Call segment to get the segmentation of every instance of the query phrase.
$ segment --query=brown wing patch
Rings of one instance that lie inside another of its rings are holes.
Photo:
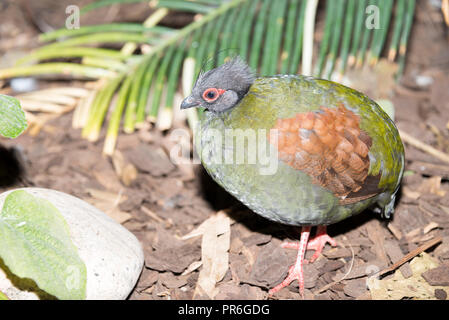
[[[280,159],[289,165],[308,174],[313,182],[326,188],[340,198],[340,202],[345,204],[359,201],[374,196],[378,191],[376,182],[369,183],[377,187],[367,190],[362,190],[368,177],[369,163],[368,153],[372,142],[370,137],[359,126],[360,120],[356,114],[341,105],[337,109],[322,107],[319,111],[296,114],[293,118],[278,119],[274,127],[276,135],[269,137],[271,144],[276,142],[272,140],[277,138],[277,145]]]

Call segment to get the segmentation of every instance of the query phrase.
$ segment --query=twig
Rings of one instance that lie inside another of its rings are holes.
[[[313,41],[313,37],[315,25],[316,12],[318,0],[307,0],[306,10],[304,24],[303,52],[302,63],[302,74],[307,76],[312,75],[312,63]]]
[[[148,208],[144,206],[141,206],[141,210],[150,217],[154,219],[156,221],[160,223],[165,223],[166,221],[160,217],[158,215]]]
[[[353,249],[351,245],[349,245],[352,255],[350,267],[349,268],[345,275],[340,279],[336,281],[331,282],[324,286],[313,294],[317,295],[329,289],[336,284],[342,281],[349,275],[352,270],[354,262],[355,255]],[[345,247],[347,246],[342,246]]]
[[[373,275],[378,277],[390,272],[398,268],[402,265],[429,248],[434,246],[442,241],[442,236],[438,236],[410,252],[398,261],[389,267]],[[348,276],[352,269],[354,260],[354,252],[351,246],[350,247],[352,254],[352,258],[351,265],[347,273],[340,279],[336,281],[330,283],[326,285],[313,294],[318,294],[323,292],[327,290],[336,284],[344,280]]]
[[[403,236],[401,231],[390,222],[387,226],[388,228],[395,237],[397,240],[401,240]]]
[[[374,275],[378,276],[378,277],[390,272],[393,271],[419,254],[442,241],[442,236],[439,236],[429,241],[417,248],[412,251],[406,255],[398,261],[389,267],[383,270],[376,274]]]
[[[411,145],[416,148],[421,150],[445,162],[449,163],[449,155],[434,148],[429,145],[424,143],[408,134],[400,130],[399,131],[400,135],[403,141]]]

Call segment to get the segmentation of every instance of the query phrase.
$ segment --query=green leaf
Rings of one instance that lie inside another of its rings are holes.
[[[106,116],[112,108],[113,95],[127,82],[116,79],[139,78],[130,85],[135,89],[129,100],[134,103],[138,94],[137,108],[132,103],[123,127],[126,134],[144,121],[148,100],[152,100],[150,115],[151,122],[163,114],[159,109],[170,105],[173,90],[180,87],[179,81],[173,82],[174,75],[179,74],[186,61],[196,60],[194,74],[210,69],[222,63],[232,53],[238,52],[259,75],[288,74],[297,74],[303,50],[304,19],[321,21],[320,17],[316,17],[316,11],[308,12],[308,0],[158,0],[96,0],[82,8],[81,13],[110,5],[143,2],[149,2],[152,9],[158,8],[141,24],[123,22],[84,26],[78,29],[61,29],[40,36],[41,41],[56,41],[34,51],[17,62],[21,66],[0,70],[0,79],[36,75],[61,75],[79,78],[108,78],[99,82],[102,89],[93,91],[94,103],[89,112],[89,120],[83,130],[83,137],[93,141],[97,140],[103,123],[110,121]],[[329,78],[339,61],[339,77],[350,67],[362,67],[368,52],[372,55],[372,63],[377,62],[383,50],[390,26],[390,17],[400,20],[395,22],[394,49],[398,51],[399,77],[404,67],[406,47],[414,14],[415,0],[400,0],[403,6],[392,10],[393,1],[363,0],[335,0],[331,1],[319,1],[325,3],[324,30],[316,27],[316,38],[320,40],[315,76]],[[173,10],[197,13],[192,22],[179,29],[171,29],[160,25],[161,19]],[[178,53],[183,40],[189,50],[182,64],[171,63],[161,71],[161,65],[155,60],[166,61],[167,54]],[[374,30],[365,26],[368,5],[376,5],[380,10],[381,29]],[[115,121],[120,125],[122,114],[115,113],[113,134],[118,131]],[[122,50],[112,49],[109,43],[126,42]],[[44,62],[54,59],[80,58],[69,62]],[[140,51],[136,51],[136,43],[145,43]],[[167,99],[163,99],[158,89],[162,87]],[[149,86],[136,86],[139,81]],[[23,65],[36,62],[40,63],[36,65]],[[96,47],[86,46],[95,43]]]
[[[35,281],[39,288],[60,299],[85,299],[86,293],[86,266],[78,255],[77,250],[70,238],[70,231],[65,220],[56,207],[54,207],[48,200],[37,198],[23,190],[12,191],[6,198],[0,216],[0,256],[14,275],[23,278],[29,278]]]
[[[99,0],[94,2],[93,2],[85,6],[81,9],[81,14],[85,13],[92,10],[106,6],[119,3],[120,4],[130,3],[143,2],[148,0]]]
[[[416,172],[412,170],[405,170],[403,176],[405,177],[414,175]]]
[[[7,296],[3,293],[0,291],[0,301],[3,300],[9,300]]]
[[[9,138],[15,138],[21,134],[25,130],[27,126],[25,115],[21,108],[18,100],[12,97],[0,94],[0,135]]]

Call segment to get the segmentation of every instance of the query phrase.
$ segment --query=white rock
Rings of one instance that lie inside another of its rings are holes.
[[[85,264],[87,269],[86,299],[124,299],[130,294],[136,283],[143,267],[144,260],[143,251],[140,243],[133,234],[105,214],[83,200],[64,193],[53,190],[38,188],[22,188],[24,190],[37,197],[49,200],[60,212],[66,220],[69,226],[73,243],[78,249],[78,254]],[[38,299],[37,295],[32,292],[22,291],[12,286],[11,282],[6,277],[4,272],[0,268],[0,291],[4,292],[10,299]],[[7,194],[14,190],[0,194],[0,212]]]

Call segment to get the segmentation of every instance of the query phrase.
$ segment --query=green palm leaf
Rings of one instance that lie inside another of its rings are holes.
[[[61,74],[90,79],[98,79],[98,88],[89,109],[89,116],[83,127],[82,136],[92,141],[97,140],[105,119],[109,119],[104,151],[108,155],[113,153],[121,122],[125,132],[130,133],[147,121],[164,123],[158,127],[165,130],[170,127],[176,93],[180,84],[180,74],[182,74],[182,90],[186,91],[201,70],[212,68],[234,55],[241,55],[259,75],[268,75],[278,73],[300,73],[302,51],[312,49],[304,47],[304,21],[315,21],[314,11],[306,18],[308,0],[184,0],[99,0],[83,8],[80,12],[86,12],[103,6],[146,1],[156,10],[143,24],[129,23],[114,23],[81,27],[73,30],[63,29],[40,35],[40,42],[50,42],[19,60],[16,68],[0,70],[0,79],[23,76],[50,74]],[[316,75],[330,78],[336,70],[341,76],[348,68],[367,60],[374,64],[381,57],[390,26],[394,32],[390,45],[390,52],[400,49],[399,61],[403,64],[408,38],[413,19],[415,0],[321,0],[319,5],[324,5],[326,11],[323,34],[315,63]],[[173,29],[156,25],[172,10],[196,13],[194,21],[181,29]],[[367,4],[376,6],[381,16],[379,29],[367,29],[365,24]],[[101,48],[110,43],[124,43],[122,50]],[[80,59],[78,63],[70,62],[48,62],[54,58]],[[193,125],[195,117],[189,113],[189,124]],[[135,52],[139,46],[142,53]],[[390,60],[396,57],[390,53]],[[368,51],[369,57],[364,59]]]

